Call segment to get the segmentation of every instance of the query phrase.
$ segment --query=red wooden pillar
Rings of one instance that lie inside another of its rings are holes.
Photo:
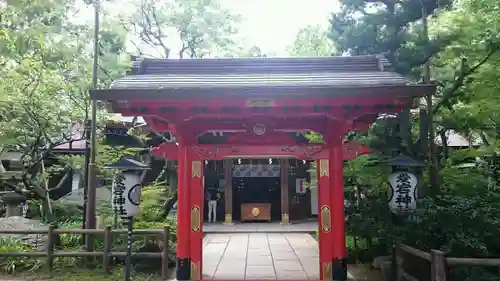
[[[332,220],[331,213],[332,207],[330,191],[330,182],[329,159],[321,159],[316,162],[318,197],[318,204],[319,210],[318,214],[319,230],[318,236],[319,244],[320,272],[320,280],[332,280],[333,241],[332,236]]]
[[[203,184],[203,166],[202,161],[195,159],[191,159],[189,167],[191,167],[189,175],[190,185],[190,249],[191,267],[190,280],[201,280],[202,274],[202,262],[203,218],[204,189]]]
[[[288,176],[289,160],[287,159],[281,159],[279,160],[280,166],[280,178],[281,200],[281,224],[285,224],[285,225],[290,223],[289,218],[289,187]]]
[[[187,147],[179,143],[178,150],[178,188],[177,192],[178,196],[177,205],[177,257],[176,280],[189,280],[190,276],[190,267],[191,263],[190,258],[190,240],[189,242],[190,234],[190,201],[188,173],[190,169],[190,165],[188,151]]]
[[[224,205],[225,203],[224,210],[225,214],[224,219],[224,224],[228,225],[232,225],[233,223],[233,202],[232,179],[232,167],[233,163],[232,159],[225,159],[224,161],[223,159],[224,173]]]
[[[343,281],[347,280],[346,252],[345,237],[345,224],[344,201],[344,189],[343,166],[343,145],[342,141],[343,137],[340,133],[330,139],[329,146],[329,156],[330,192],[332,208],[332,228],[333,250],[332,273],[333,280]]]

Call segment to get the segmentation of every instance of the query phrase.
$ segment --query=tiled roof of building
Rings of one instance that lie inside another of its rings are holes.
[[[129,75],[115,81],[110,88],[157,89],[165,89],[170,88],[174,89],[189,88],[239,87],[306,86],[330,86],[347,87],[405,85],[409,82],[402,76],[392,71],[389,62],[382,56],[369,55],[371,56],[348,56],[304,58],[250,58],[196,59],[158,59],[136,58],[132,64],[132,70]]]

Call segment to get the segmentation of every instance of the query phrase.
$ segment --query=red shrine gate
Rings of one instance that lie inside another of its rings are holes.
[[[178,162],[178,209],[177,280],[202,280],[203,198],[203,161],[221,159],[229,157],[255,157],[296,158],[317,161],[317,175],[318,179],[320,276],[322,280],[346,280],[343,172],[344,150],[343,137],[351,130],[367,130],[380,113],[395,113],[412,106],[414,99],[434,92],[435,85],[411,85],[401,76],[393,72],[385,59],[378,56],[355,56],[351,57],[299,58],[205,59],[188,60],[134,59],[129,75],[114,82],[110,89],[92,91],[92,99],[107,100],[112,111],[128,116],[143,116],[155,132],[172,132],[178,144],[163,144],[153,150],[153,154],[176,158]],[[310,144],[297,136],[306,131],[315,131],[323,136],[324,144]],[[225,138],[216,140],[205,137],[213,132],[224,132]]]

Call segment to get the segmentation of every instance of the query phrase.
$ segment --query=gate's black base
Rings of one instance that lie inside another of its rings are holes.
[[[346,259],[344,258],[340,259],[336,257],[333,261],[332,270],[332,276],[334,281],[346,281],[347,279],[347,268]]]
[[[190,280],[190,259],[188,258],[177,258],[176,271],[176,279],[179,280]]]

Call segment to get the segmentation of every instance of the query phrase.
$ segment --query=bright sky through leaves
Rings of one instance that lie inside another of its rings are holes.
[[[244,45],[248,47],[257,46],[265,53],[281,56],[287,56],[286,48],[293,43],[299,29],[309,25],[322,25],[327,29],[331,13],[339,10],[339,4],[337,0],[238,0],[219,0],[221,5],[242,16],[244,21],[240,24],[240,32],[239,36]],[[111,9],[105,9],[110,13],[114,14],[131,12],[127,3],[128,1],[121,1],[119,6],[114,1]],[[83,9],[82,13],[80,13],[85,20],[92,21],[93,14],[91,9]]]
[[[250,44],[258,46],[266,53],[274,53],[278,55],[286,55],[286,47],[292,44],[299,29],[308,25],[315,25],[320,24],[327,27],[329,18],[331,13],[339,9],[339,2],[334,0],[253,0],[220,0],[223,5],[237,13],[242,15],[245,19],[241,27],[241,32],[246,44]]]

